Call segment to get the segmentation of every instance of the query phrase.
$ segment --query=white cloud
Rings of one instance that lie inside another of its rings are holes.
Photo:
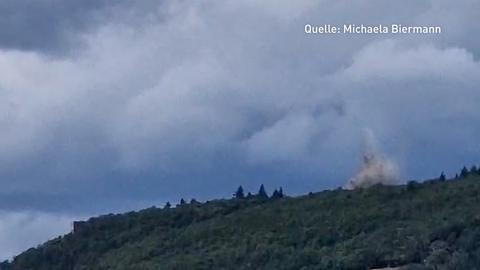
[[[266,163],[278,161],[289,161],[301,159],[308,154],[310,143],[318,129],[315,124],[315,120],[310,114],[296,114],[294,115],[289,115],[272,125],[256,133],[245,142],[250,160],[255,163]]]
[[[463,80],[469,82],[477,78],[480,70],[478,63],[474,61],[473,55],[464,49],[456,48],[439,49],[431,44],[423,44],[415,46],[402,45],[400,42],[392,40],[385,40],[383,41],[370,44],[354,55],[353,60],[353,64],[343,71],[343,77],[338,79],[352,79],[356,82],[378,80],[413,81],[419,80],[442,81],[459,81]]]

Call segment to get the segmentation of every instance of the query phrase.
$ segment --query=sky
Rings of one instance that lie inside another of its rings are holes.
[[[452,176],[462,167],[480,163],[480,75],[479,0],[411,0],[399,1],[365,0],[356,1],[336,0],[259,1],[249,0],[201,1],[3,0],[0,4],[0,259],[4,259],[70,230],[72,221],[94,215],[131,210],[192,198],[203,200],[230,196],[239,184],[253,193],[264,183],[268,191],[282,186],[286,193],[292,195],[342,186],[361,166],[362,142],[365,129],[374,134],[378,150],[395,163],[402,181],[436,177],[443,171]],[[309,35],[304,33],[304,24],[437,25],[443,27],[440,35]]]

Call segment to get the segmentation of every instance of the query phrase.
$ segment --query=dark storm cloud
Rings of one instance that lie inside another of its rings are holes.
[[[95,30],[99,25],[113,23],[135,24],[138,19],[150,16],[162,15],[162,11],[157,10],[163,5],[158,1],[147,0],[136,3],[129,1],[85,0],[80,1],[72,0],[6,0],[0,2],[0,47],[6,49],[40,51],[51,54],[62,54],[77,49],[83,45],[83,36]]]
[[[0,1],[0,46],[4,48],[26,50],[40,50],[51,51],[64,50],[66,45],[68,47],[79,41],[78,35],[87,30],[94,24],[98,23],[100,14],[98,13],[107,6],[108,1],[88,0],[84,1],[40,0],[20,1],[10,0]]]
[[[410,112],[415,115],[419,126],[441,116],[431,113],[426,97],[433,98],[449,111],[444,115],[453,119],[474,117],[475,109],[468,113],[446,103],[455,95],[464,104],[476,99],[478,64],[471,48],[475,41],[465,35],[453,34],[457,28],[472,28],[473,14],[460,12],[475,7],[475,3],[465,1],[452,8],[448,1],[410,1],[386,4],[382,1],[365,1],[354,3],[301,1],[295,4],[250,1],[217,3],[213,2],[189,3],[180,1],[162,5],[156,1],[110,5],[103,2],[38,1],[30,2],[3,2],[6,22],[12,24],[9,48],[25,49],[23,39],[52,43],[32,46],[29,51],[3,49],[0,54],[1,125],[4,131],[0,143],[0,173],[6,184],[2,193],[29,192],[37,196],[67,194],[65,201],[76,196],[137,199],[170,198],[177,195],[206,197],[220,193],[239,183],[248,182],[253,187],[263,181],[287,185],[293,192],[338,185],[351,174],[357,161],[350,156],[359,151],[362,129],[371,128],[383,142],[387,151],[400,151],[399,160],[414,153],[419,136],[428,136],[431,129],[413,128],[405,115]],[[442,25],[446,29],[441,36],[346,36],[322,37],[305,35],[302,30],[306,22],[319,23],[409,24],[420,23]],[[82,39],[83,44],[76,53],[52,59],[45,56],[44,50],[62,50],[69,35]],[[406,176],[428,175],[440,169],[432,162],[422,167],[413,163],[404,165]],[[27,30],[43,35],[45,42],[28,34]],[[399,100],[411,106],[409,112],[403,112]],[[409,131],[408,136],[395,137],[395,131]],[[447,19],[438,19],[448,8],[451,12]],[[33,31],[27,25],[37,25],[42,31]],[[17,23],[13,21],[23,16],[29,18]],[[465,156],[460,162],[471,160],[474,156]],[[471,127],[471,133],[476,134],[476,127]]]
[[[181,197],[203,199],[228,195],[240,183],[253,192],[262,182],[271,188],[283,185],[289,194],[343,185],[359,166],[363,131],[366,127],[375,134],[380,150],[397,162],[402,180],[434,176],[442,170],[452,173],[459,167],[478,162],[480,126],[478,122],[480,94],[478,90],[480,74],[476,17],[478,2],[465,0],[452,3],[446,0],[377,1],[236,1],[166,2],[153,0],[146,2],[52,1],[3,1],[1,5],[0,74],[0,208],[9,213],[0,218],[0,227],[34,215],[48,223],[58,222],[48,213],[55,213],[62,225],[58,232],[66,231],[65,219],[110,211],[119,211],[177,200]],[[417,36],[369,35],[308,36],[302,31],[306,23],[421,24],[442,25],[442,35]],[[0,228],[0,240],[11,234],[12,225]]]

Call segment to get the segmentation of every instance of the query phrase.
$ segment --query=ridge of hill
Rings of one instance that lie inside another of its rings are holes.
[[[151,208],[136,212],[96,217],[77,224],[73,232],[26,251],[9,262],[0,263],[0,270],[55,270],[200,269],[373,269],[390,267],[397,269],[477,269],[480,264],[480,173],[474,172],[451,180],[436,179],[419,183],[412,181],[405,185],[393,186],[374,186],[366,189],[348,190],[337,189],[300,196],[269,199],[259,196],[239,199],[219,200],[201,203],[195,201],[167,209]]]

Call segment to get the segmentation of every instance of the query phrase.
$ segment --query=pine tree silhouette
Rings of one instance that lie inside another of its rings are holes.
[[[237,190],[234,194],[234,197],[238,199],[242,199],[245,198],[244,191],[242,186],[239,186]]]
[[[470,170],[470,173],[473,174],[478,174],[479,172],[479,170],[477,166],[475,165],[473,165]]]
[[[464,166],[461,171],[460,175],[462,178],[466,178],[469,174],[469,173],[468,169]]]
[[[268,196],[267,192],[266,192],[263,184],[261,184],[258,194],[259,197],[268,199],[269,196]]]
[[[164,209],[168,209],[172,207],[171,206],[170,202],[167,202],[164,207]]]
[[[444,172],[442,172],[439,178],[440,181],[445,181],[446,180],[446,176],[445,176]]]
[[[276,199],[282,198],[284,197],[283,190],[281,187],[277,190],[276,188],[274,191],[271,197],[271,198]]]

